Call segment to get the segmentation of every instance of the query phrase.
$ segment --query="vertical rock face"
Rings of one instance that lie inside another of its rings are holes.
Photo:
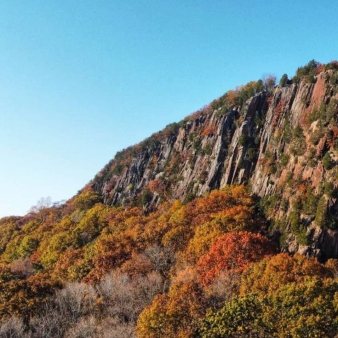
[[[219,104],[216,110],[208,107],[190,116],[180,123],[167,126],[163,131],[155,134],[139,144],[119,152],[116,156],[95,178],[91,183],[94,188],[101,193],[106,204],[119,205],[141,204],[147,209],[162,200],[171,199],[187,200],[228,184],[249,184],[253,194],[260,196],[266,214],[272,221],[272,230],[280,236],[282,248],[289,251],[306,253],[328,257],[338,256],[338,236],[335,229],[338,228],[338,207],[336,203],[338,171],[335,164],[338,159],[338,142],[337,105],[338,99],[337,70],[327,70],[318,74],[312,84],[304,81],[268,91],[264,91],[249,98],[242,107]]]
[[[212,112],[201,111],[173,127],[174,131],[168,135],[167,129],[153,136],[136,146],[127,149],[118,154],[97,176],[93,182],[93,186],[103,194],[106,203],[113,204],[124,204],[135,200],[147,189],[155,196],[166,198],[183,200],[192,196],[197,196],[227,184],[239,184],[247,182],[253,172],[258,155],[259,144],[257,140],[261,132],[262,126],[257,126],[257,119],[263,120],[268,107],[267,93],[261,93],[247,101],[242,117],[237,107],[227,111],[223,106]],[[252,148],[251,158],[247,153]]]

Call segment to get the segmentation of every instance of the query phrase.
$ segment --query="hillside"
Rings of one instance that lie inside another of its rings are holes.
[[[338,327],[338,265],[337,170],[338,150],[338,62],[323,65],[312,61],[299,69],[291,80],[284,75],[276,86],[273,77],[249,83],[229,92],[178,123],[172,124],[139,144],[119,152],[81,191],[68,201],[50,206],[42,201],[23,217],[7,217],[0,219],[0,337],[108,337],[113,338],[138,337],[335,337]]]
[[[252,193],[260,197],[267,216],[273,223],[272,227],[281,239],[281,245],[286,251],[306,253],[325,259],[338,256],[337,235],[336,231],[338,207],[335,196],[338,169],[335,164],[338,156],[338,126],[337,121],[338,93],[338,82],[337,64],[333,62],[325,66],[312,61],[307,65],[298,69],[293,81],[285,79],[278,87],[263,89],[263,83],[259,81],[250,83],[226,94],[179,123],[170,125],[139,144],[122,151],[96,176],[91,185],[102,197],[107,205],[124,205],[141,204],[146,208],[161,201],[176,199],[187,201],[228,184],[249,184]]]

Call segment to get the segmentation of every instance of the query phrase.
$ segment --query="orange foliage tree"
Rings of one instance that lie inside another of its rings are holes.
[[[192,260],[197,255],[203,254],[210,245],[212,241],[222,234],[231,231],[249,230],[251,231],[260,229],[264,226],[264,222],[258,217],[254,217],[253,201],[245,186],[228,186],[221,190],[215,190],[205,197],[197,198],[191,202],[176,209],[169,219],[171,226],[166,235],[164,235],[162,243],[165,245],[172,245],[178,251],[185,250],[188,245],[187,253],[192,256]]]
[[[23,280],[12,280],[9,282],[0,281],[0,317],[5,317],[14,315],[16,316],[20,315],[27,318],[31,313],[39,311],[44,303],[54,295],[55,290],[61,287],[60,283],[53,281],[51,281],[48,275],[36,275]]]
[[[61,254],[58,260],[52,273],[52,277],[56,280],[73,281],[79,281],[89,273],[93,266],[93,265],[84,248],[75,249],[71,247]]]
[[[156,296],[152,304],[143,311],[139,317],[136,331],[139,338],[154,338],[158,337],[179,338],[184,338],[193,337],[193,332],[196,325],[196,321],[204,315],[206,308],[205,300],[202,289],[196,282],[192,281],[184,284],[173,285],[168,294],[164,294]]]
[[[205,285],[212,283],[216,277],[220,275],[221,272],[227,270],[236,273],[242,272],[248,265],[276,252],[275,248],[271,242],[265,237],[261,235],[243,231],[230,233],[220,236],[216,242],[211,245],[209,252],[202,256],[197,263],[197,267],[202,283]]]
[[[321,264],[314,258],[308,258],[302,255],[297,255],[291,256],[285,253],[282,253],[271,257],[268,257],[259,262],[250,265],[243,273],[241,277],[240,293],[244,295],[251,292],[262,294],[277,290],[282,285],[293,282],[302,282],[308,277],[313,277],[317,276],[322,278],[333,277],[332,269]]]

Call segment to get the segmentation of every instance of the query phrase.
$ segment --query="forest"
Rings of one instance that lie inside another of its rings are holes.
[[[65,204],[48,207],[40,206],[23,218],[9,217],[1,219],[0,294],[1,337],[291,337],[334,337],[337,329],[338,300],[337,261],[333,258],[323,264],[310,257],[280,253],[275,240],[269,237],[267,230],[268,223],[258,208],[257,202],[244,186],[229,186],[184,204],[179,201],[163,203],[155,211],[146,213],[140,206],[135,208],[110,207],[101,203],[99,195],[92,190],[84,190]]]

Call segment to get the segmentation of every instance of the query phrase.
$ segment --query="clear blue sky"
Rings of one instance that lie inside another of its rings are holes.
[[[136,143],[169,124],[180,120],[229,90],[270,73],[280,76],[285,72],[292,76],[297,68],[312,59],[325,63],[338,58],[338,27],[337,22],[338,0],[313,1],[289,0],[280,1],[226,0],[80,0],[2,0],[0,7],[0,215],[22,215],[42,197],[51,196],[53,202],[70,198],[80,189],[120,150]]]

